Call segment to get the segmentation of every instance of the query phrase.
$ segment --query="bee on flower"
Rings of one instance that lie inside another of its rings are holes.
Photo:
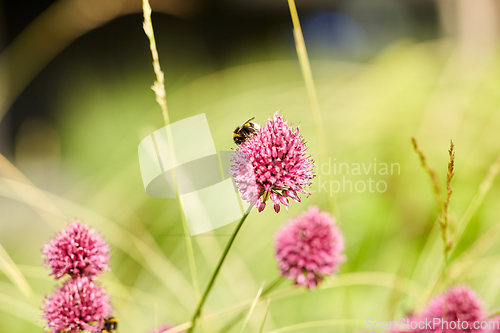
[[[311,181],[315,176],[313,172],[313,159],[307,152],[307,147],[298,127],[294,128],[277,112],[264,125],[261,129],[257,130],[236,148],[231,160],[233,163],[231,171],[243,199],[256,206],[260,212],[266,207],[266,203],[271,200],[275,211],[279,213],[281,204],[288,210],[289,198],[300,203],[299,193],[310,195],[304,188],[311,185]]]

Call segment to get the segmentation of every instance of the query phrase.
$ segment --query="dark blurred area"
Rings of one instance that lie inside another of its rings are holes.
[[[246,0],[224,1],[198,1],[189,1],[190,9],[179,14],[155,13],[153,17],[160,56],[166,75],[167,92],[173,90],[181,82],[238,64],[252,62],[296,58],[290,16],[286,1],[254,1]],[[301,18],[305,38],[311,59],[337,59],[353,61],[366,61],[391,42],[403,38],[411,38],[422,41],[434,39],[439,36],[439,16],[435,1],[426,0],[389,1],[358,0],[354,1],[298,0],[297,4]],[[52,123],[53,114],[51,101],[57,96],[59,86],[64,85],[67,76],[77,69],[94,68],[103,78],[119,76],[125,71],[149,71],[153,81],[148,44],[142,30],[140,7],[129,10],[137,12],[118,17],[80,36],[48,63],[8,106],[4,119],[0,120],[0,152],[9,158],[13,156],[16,137],[20,127],[27,118],[36,117]],[[23,2],[10,0],[2,2],[2,50],[11,43],[35,20],[52,6],[60,5],[63,1],[56,2],[40,0]]]

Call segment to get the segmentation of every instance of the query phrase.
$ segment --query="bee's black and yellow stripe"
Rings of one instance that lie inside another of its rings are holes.
[[[113,333],[113,331],[117,329],[118,323],[117,319],[113,317],[111,317],[107,319],[104,324],[104,328],[101,331],[101,333]]]
[[[236,144],[239,145],[245,141],[249,136],[256,132],[255,125],[255,124],[251,122],[255,117],[253,117],[248,120],[242,125],[236,128],[233,133],[233,139]]]

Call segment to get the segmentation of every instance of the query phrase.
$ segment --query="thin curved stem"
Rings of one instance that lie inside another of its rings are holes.
[[[260,298],[262,298],[273,291],[276,288],[283,282],[286,280],[281,276],[279,276],[269,284],[262,292],[260,296]],[[230,331],[230,329],[244,317],[244,314],[245,313],[241,312],[235,317],[218,332],[223,333]]]
[[[143,29],[150,43],[150,48],[153,61],[153,67],[156,78],[156,80],[151,88],[155,94],[157,102],[161,108],[166,128],[166,129],[171,161],[175,165],[176,158],[172,134],[170,126],[170,120],[167,105],[166,93],[164,79],[164,73],[161,68],[159,61],[159,59],[151,16],[152,10],[148,0],[142,0],[143,6],[143,15],[144,19],[143,24]],[[200,300],[200,294],[193,247],[188,228],[186,219],[179,198],[178,202],[181,214],[182,224],[184,232],[184,237],[186,244],[188,261],[191,274],[192,282],[194,289],[196,300]],[[171,170],[171,171],[175,193],[178,193],[175,172],[175,168]],[[155,146],[157,155],[160,159],[160,155],[155,142]],[[152,136],[153,141],[154,143],[154,136]]]
[[[262,322],[261,327],[259,331],[259,333],[261,333],[263,332],[267,317],[270,305],[271,298],[270,300],[270,297],[267,301],[267,303],[265,313]]]
[[[305,86],[310,103],[316,136],[320,152],[320,165],[318,165],[318,174],[320,174],[319,167],[324,164],[331,162],[328,157],[328,146],[324,127],[319,105],[317,93],[313,77],[310,63],[305,43],[295,2],[295,0],[288,0],[289,8],[293,25],[293,31],[298,58]],[[337,200],[335,192],[332,192],[327,202],[328,206],[336,217],[338,222],[340,222],[340,217]],[[325,175],[328,181],[331,181],[332,175],[329,173]]]
[[[285,278],[281,276],[278,276],[277,278],[264,289],[261,295],[261,296],[265,296],[266,295],[272,291],[277,287],[283,282],[285,281]]]
[[[236,237],[244,222],[248,216],[253,206],[250,206],[245,213],[239,222],[227,244],[224,250],[217,266],[212,276],[202,297],[194,314],[191,321],[193,325],[189,328],[188,333],[192,333],[196,325],[196,321],[200,314],[203,306],[211,290],[223,264],[232,245]]]
[[[410,296],[417,301],[425,291],[425,287],[412,280],[394,274],[382,272],[356,272],[354,273],[345,273],[339,276],[335,279],[327,279],[319,288],[319,290],[324,290],[332,288],[338,288],[352,286],[373,286],[382,287],[399,290]],[[264,300],[271,299],[275,300],[288,298],[303,294],[305,288],[297,288],[295,285],[281,290],[273,292],[264,298],[261,294],[260,300]],[[208,315],[201,317],[204,322],[218,318],[224,315],[245,309],[250,307],[253,300],[253,298],[230,307]],[[185,322],[166,331],[165,333],[176,333],[184,331],[188,329],[192,326],[192,322]],[[400,280],[400,283],[395,283],[394,279]]]

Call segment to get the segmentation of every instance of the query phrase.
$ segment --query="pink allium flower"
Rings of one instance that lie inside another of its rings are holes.
[[[53,270],[50,274],[55,276],[56,280],[67,274],[72,276],[79,275],[89,275],[92,279],[97,274],[109,269],[108,262],[110,258],[109,254],[110,250],[104,239],[96,231],[77,221],[76,221],[66,227],[45,245],[42,251],[44,259],[44,265]]]
[[[308,211],[292,219],[276,236],[275,249],[275,255],[278,262],[281,275],[290,279],[294,279],[296,284],[305,286],[312,289],[322,280],[324,275],[329,275],[338,271],[340,263],[345,262],[345,257],[342,253],[344,250],[344,238],[338,226],[335,224],[332,216],[325,212],[321,212],[317,207],[310,207]]]
[[[488,323],[488,328],[487,332],[490,333],[500,333],[500,316],[498,316],[491,318],[487,319],[483,319]]]
[[[475,329],[473,325],[475,321],[481,322],[486,316],[486,314],[482,307],[482,303],[473,290],[465,286],[457,286],[450,289],[445,293],[436,297],[430,301],[423,315],[428,319],[438,318],[448,322],[467,322],[468,329],[462,329],[463,326],[453,329],[445,326],[437,325],[432,332],[446,333],[451,332],[473,332],[475,333],[486,332],[482,329]]]
[[[80,332],[84,330],[91,331],[100,331],[103,327],[104,321],[111,313],[110,296],[106,294],[104,289],[98,285],[87,276],[77,276],[66,281],[61,288],[56,290],[54,294],[46,298],[43,308],[44,313],[43,317],[47,322],[47,328],[52,333],[73,333]]]
[[[482,304],[474,291],[465,286],[457,286],[448,290],[447,292],[436,297],[431,300],[424,311],[420,315],[411,317],[408,319],[414,322],[412,327],[408,326],[405,330],[400,331],[396,330],[390,333],[404,332],[411,333],[454,333],[459,332],[466,333],[482,333],[488,331],[480,328],[481,321],[485,320],[486,315],[482,308]],[[415,322],[422,322],[422,328],[416,327]],[[434,319],[439,319],[439,322],[434,323]],[[477,328],[474,328],[475,321]],[[424,326],[424,322],[429,324]],[[447,321],[447,325],[442,323]]]
[[[293,129],[277,111],[262,128],[248,138],[236,149],[231,160],[233,164],[231,170],[243,199],[256,206],[260,212],[265,208],[267,200],[272,199],[274,211],[279,212],[282,203],[288,211],[289,198],[300,203],[299,193],[310,194],[303,189],[311,184],[311,179],[315,176],[312,171],[313,167],[313,160],[307,153],[307,149],[304,139],[299,133],[299,127]]]

